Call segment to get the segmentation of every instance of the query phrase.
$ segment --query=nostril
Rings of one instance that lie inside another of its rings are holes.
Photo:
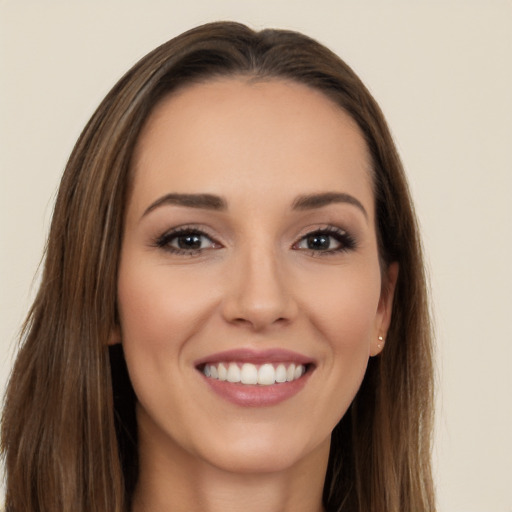
[[[279,325],[286,325],[290,320],[284,317],[272,318],[269,314],[268,316],[262,315],[255,315],[247,318],[239,317],[236,318],[231,321],[233,324],[238,325],[242,327],[245,326],[252,329],[257,331],[262,330],[268,327]]]

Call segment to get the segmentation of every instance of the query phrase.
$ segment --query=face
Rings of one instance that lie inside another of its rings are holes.
[[[275,80],[257,83],[231,78],[190,86],[166,99],[157,107],[144,128],[135,152],[133,189],[128,202],[118,284],[120,331],[111,341],[122,342],[132,383],[138,399],[137,414],[141,450],[159,457],[196,464],[206,463],[228,471],[249,472],[285,470],[307,460],[325,460],[332,429],[346,412],[360,385],[370,356],[378,354],[378,336],[386,336],[393,294],[381,294],[382,280],[377,248],[370,163],[363,137],[353,120],[322,94],[303,85]]]

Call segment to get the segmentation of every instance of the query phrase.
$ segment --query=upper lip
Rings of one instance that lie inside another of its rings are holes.
[[[223,362],[245,362],[255,364],[274,363],[285,362],[306,365],[314,363],[312,358],[306,356],[286,349],[271,349],[259,350],[240,348],[219,352],[206,356],[195,361],[194,364],[197,368],[205,364],[213,364]]]

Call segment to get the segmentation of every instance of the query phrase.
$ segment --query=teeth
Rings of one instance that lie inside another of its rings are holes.
[[[241,378],[241,373],[239,367],[234,363],[230,363],[227,372],[227,381],[230,382],[235,383],[240,382]]]
[[[290,382],[300,378],[304,374],[306,369],[304,365],[296,365],[293,363],[280,363],[275,366],[269,362],[259,366],[249,363],[240,364],[232,362],[230,363],[208,364],[204,366],[203,372],[206,377],[233,383],[240,383],[248,385],[255,385],[266,386],[278,383]]]
[[[226,381],[227,379],[227,369],[223,363],[220,363],[218,367],[217,366],[218,375],[218,379],[222,381]],[[205,369],[207,365],[206,364]],[[211,374],[211,369],[210,372]]]
[[[277,383],[281,383],[286,382],[286,380],[287,372],[285,367],[283,364],[279,364],[277,368],[276,369],[275,376],[275,380]]]
[[[288,367],[286,374],[286,379],[288,382],[294,380],[295,370],[295,366],[296,365],[292,364]]]
[[[258,373],[258,385],[271,385],[275,383],[275,370],[271,364],[264,364],[259,368]]]
[[[241,382],[244,384],[251,384],[253,385],[258,383],[258,371],[255,365],[244,363],[241,369]]]

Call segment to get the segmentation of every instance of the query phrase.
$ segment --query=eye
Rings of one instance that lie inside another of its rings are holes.
[[[192,255],[201,253],[204,250],[219,248],[220,244],[215,241],[207,234],[201,230],[189,228],[180,228],[167,232],[158,238],[155,245],[172,253],[179,254],[185,254]]]
[[[328,254],[335,253],[352,249],[355,247],[355,240],[345,231],[334,227],[330,227],[313,231],[301,238],[293,247],[295,250],[306,250],[313,253]]]

